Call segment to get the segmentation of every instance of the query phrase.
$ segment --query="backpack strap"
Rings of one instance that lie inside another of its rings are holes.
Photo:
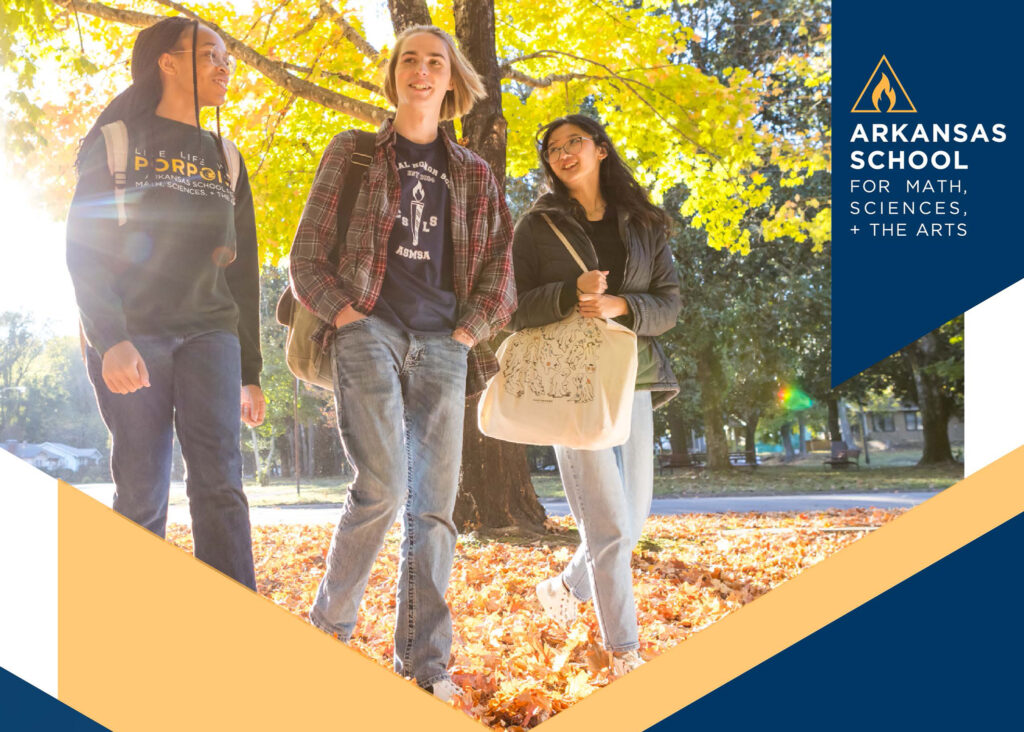
[[[127,180],[126,174],[128,157],[128,136],[126,124],[121,119],[101,126],[106,148],[108,169],[113,179],[114,185],[114,200],[118,218],[118,225],[123,226],[127,220],[125,205],[125,191]]]
[[[341,246],[347,234],[349,223],[364,177],[372,162],[376,135],[371,132],[356,130],[356,145],[350,156],[346,175],[341,185],[336,212],[336,234],[334,245],[328,253],[328,261],[336,268],[339,262]],[[293,293],[293,285],[289,284],[280,297],[275,311],[277,322],[290,328],[292,323],[292,309],[297,306],[297,299]]]
[[[241,164],[240,152],[237,147],[231,140],[222,137],[221,139],[227,160],[227,164],[229,177],[229,184],[232,191],[235,191],[240,172]]]
[[[349,160],[349,166],[339,194],[338,205],[336,213],[336,234],[335,245],[331,252],[329,260],[333,263],[337,264],[341,247],[347,234],[352,213],[366,172],[372,162],[375,144],[376,134],[367,131],[356,130],[356,144]]]

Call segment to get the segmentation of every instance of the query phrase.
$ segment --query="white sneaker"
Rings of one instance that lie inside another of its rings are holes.
[[[442,701],[448,702],[453,698],[462,694],[463,690],[453,682],[450,677],[446,677],[432,685],[431,690],[433,695]]]
[[[613,654],[610,677],[614,678],[618,678],[634,670],[645,663],[645,662],[636,650],[622,652],[617,652]]]
[[[540,583],[536,587],[536,593],[545,614],[564,628],[569,628],[577,618],[579,601],[574,597],[565,586],[560,576],[556,576]]]

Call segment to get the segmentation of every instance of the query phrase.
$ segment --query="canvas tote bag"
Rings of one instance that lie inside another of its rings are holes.
[[[479,430],[487,436],[515,443],[538,445],[562,445],[570,448],[596,450],[623,444],[629,436],[637,366],[637,340],[634,332],[611,319],[583,318],[575,307],[573,313],[561,321],[543,326],[523,329],[507,338],[496,352],[501,370],[489,383],[478,404]],[[566,238],[546,214],[541,214],[584,273],[588,269]]]

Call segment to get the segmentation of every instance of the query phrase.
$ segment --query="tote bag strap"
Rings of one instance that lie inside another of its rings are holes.
[[[586,273],[588,270],[580,257],[564,235],[551,219],[546,213],[541,213],[541,215],[563,244],[584,273]]]

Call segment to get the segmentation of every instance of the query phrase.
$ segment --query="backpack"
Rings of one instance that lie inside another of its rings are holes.
[[[118,217],[118,225],[123,226],[128,219],[125,205],[125,190],[127,183],[128,151],[128,131],[124,120],[117,120],[101,127],[106,146],[108,168],[114,180],[114,199]],[[230,188],[234,192],[240,172],[240,154],[234,143],[225,138],[221,138],[226,154]]]
[[[333,391],[333,366],[329,351],[312,338],[324,322],[299,302],[290,283],[282,293],[276,306],[276,320],[288,330],[285,347],[286,363],[292,374],[302,381]],[[328,255],[328,260],[333,267],[338,265],[341,245],[347,234],[349,223],[362,182],[372,160],[375,141],[375,133],[356,130],[356,144],[350,157],[346,175],[341,185],[336,214],[336,234],[334,245]]]

